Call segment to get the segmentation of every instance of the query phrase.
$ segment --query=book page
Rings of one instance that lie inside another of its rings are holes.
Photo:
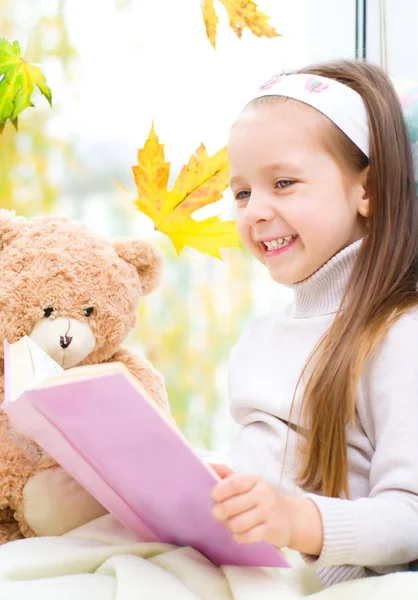
[[[40,382],[34,386],[34,389],[58,386],[82,380],[91,379],[117,373],[122,373],[129,378],[129,372],[127,368],[124,364],[117,362],[113,362],[111,363],[103,363],[73,367],[49,377],[44,381]]]
[[[63,368],[51,358],[32,340],[28,337],[28,343],[33,366],[34,378],[34,385],[42,382],[49,378],[64,372]]]
[[[51,378],[65,371],[52,359],[34,342],[27,336],[23,336],[18,342],[8,345],[8,350],[5,354],[5,385],[7,392],[6,403],[13,402],[26,391],[49,378]]]
[[[30,387],[33,380],[33,366],[28,345],[23,337],[22,339],[17,342],[9,345],[7,354],[5,354],[5,391],[7,392],[5,396],[5,403],[10,403],[17,399],[24,391]]]

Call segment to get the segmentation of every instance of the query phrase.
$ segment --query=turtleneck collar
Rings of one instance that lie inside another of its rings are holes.
[[[341,302],[343,294],[359,251],[362,241],[362,239],[355,242],[342,250],[334,256],[317,271],[306,279],[298,283],[287,286],[295,292],[295,299],[292,309],[291,316],[297,318],[305,318],[316,317],[337,312]]]

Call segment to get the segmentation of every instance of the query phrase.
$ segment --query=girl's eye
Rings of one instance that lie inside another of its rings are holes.
[[[242,190],[244,191],[240,191],[235,195],[235,199],[238,201],[248,199],[250,195],[250,192],[247,190]]]
[[[294,181],[288,180],[279,180],[276,182],[276,186],[282,189],[283,189],[290,186],[293,182]]]

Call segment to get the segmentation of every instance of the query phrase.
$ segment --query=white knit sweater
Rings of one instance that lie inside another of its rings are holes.
[[[318,569],[324,585],[347,579],[406,569],[408,562],[418,558],[418,310],[412,310],[392,326],[378,351],[362,373],[357,395],[357,420],[355,426],[347,426],[350,500],[327,498],[320,495],[308,494],[318,508],[322,518],[324,541],[321,556],[304,558]],[[290,425],[296,423],[301,394],[296,395],[294,407],[290,415],[291,403],[297,381],[310,352],[331,324],[338,307],[360,245],[359,241],[340,252],[310,278],[294,286],[295,301],[284,310],[278,310],[257,318],[249,326],[231,354],[229,377],[231,415],[241,427],[233,448],[232,463],[238,471],[257,473],[278,487],[283,467],[287,433],[289,438],[281,490],[286,493],[305,494],[296,485],[298,435]]]

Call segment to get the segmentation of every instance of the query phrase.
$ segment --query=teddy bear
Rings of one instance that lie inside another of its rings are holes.
[[[151,243],[138,239],[119,238],[111,242],[96,235],[81,223],[64,217],[46,216],[28,220],[10,211],[0,210],[0,405],[4,400],[4,340],[13,343],[27,335],[64,369],[83,365],[118,361],[124,363],[133,375],[138,378],[154,402],[170,415],[165,385],[162,377],[144,356],[122,345],[125,339],[136,323],[140,299],[151,292],[159,285],[163,267],[162,253]],[[61,535],[104,514],[106,510],[45,453],[35,442],[27,439],[12,427],[5,412],[0,407],[0,544],[19,538],[46,535]]]

